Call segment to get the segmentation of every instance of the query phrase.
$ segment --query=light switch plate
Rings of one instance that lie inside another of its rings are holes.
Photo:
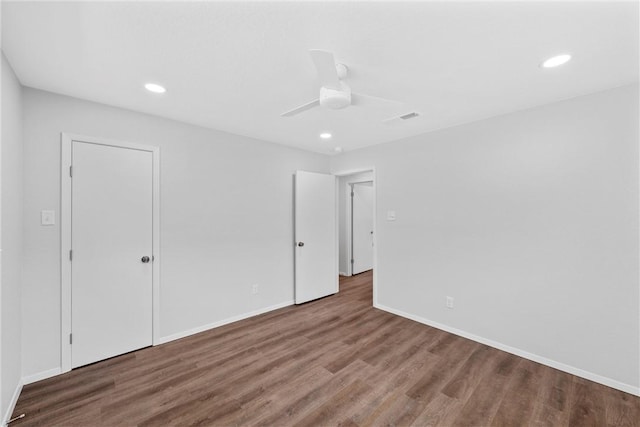
[[[55,211],[51,210],[44,210],[42,211],[41,212],[41,225],[54,225],[55,223]]]
[[[395,221],[396,219],[396,212],[394,211],[387,211],[387,220],[390,221]]]

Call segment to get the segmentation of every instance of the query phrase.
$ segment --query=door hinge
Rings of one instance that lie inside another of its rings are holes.
[[[73,253],[71,249],[69,252],[69,260],[72,261],[72,255]]]
[[[70,334],[69,337],[69,343],[72,344],[72,334]]]
[[[354,195],[354,192],[351,192],[351,196],[353,199]]]
[[[69,166],[69,174],[71,178],[73,175],[73,166]]]
[[[350,261],[352,265],[354,263],[354,259],[352,259]]]

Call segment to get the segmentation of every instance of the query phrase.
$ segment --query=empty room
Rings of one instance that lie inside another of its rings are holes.
[[[0,1],[1,32],[0,251],[0,411],[2,426],[640,426],[640,1]]]

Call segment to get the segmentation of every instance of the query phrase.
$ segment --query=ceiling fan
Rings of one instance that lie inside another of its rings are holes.
[[[380,103],[395,104],[398,106],[404,105],[400,102],[352,92],[349,86],[343,81],[346,77],[348,73],[348,69],[346,65],[335,62],[333,53],[323,50],[314,49],[309,51],[318,73],[320,85],[319,96],[318,98],[281,114],[282,117],[290,117],[319,106],[336,110],[345,108],[351,105],[362,106],[372,103]]]

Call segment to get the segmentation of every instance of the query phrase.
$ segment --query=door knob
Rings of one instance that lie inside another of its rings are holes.
[[[305,246],[304,245],[304,242],[298,242],[298,246],[301,247]]]
[[[141,258],[141,262],[143,263],[147,263],[151,260],[150,259],[148,256],[144,256]]]

